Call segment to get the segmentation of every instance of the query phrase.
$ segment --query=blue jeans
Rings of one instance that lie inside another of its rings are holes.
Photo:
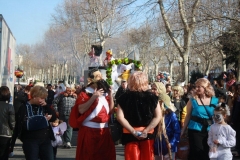
[[[51,144],[51,140],[49,139],[23,139],[23,143],[22,147],[25,155],[26,160],[38,160],[40,158],[42,160],[54,160],[53,149]]]
[[[67,143],[68,142],[72,143],[71,142],[72,136],[72,130],[73,130],[71,126],[69,124],[69,115],[60,115],[60,120],[64,120],[62,121],[66,122],[67,126],[67,128],[62,137],[63,137],[63,141]]]

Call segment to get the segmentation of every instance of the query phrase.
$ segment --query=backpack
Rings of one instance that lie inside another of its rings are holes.
[[[42,106],[39,106],[38,110],[36,115],[34,115],[32,111],[32,107],[30,103],[28,102],[26,103],[27,111],[28,118],[26,122],[27,124],[27,130],[29,131],[33,131],[43,129],[48,127],[49,125],[48,121],[44,115],[43,112]]]

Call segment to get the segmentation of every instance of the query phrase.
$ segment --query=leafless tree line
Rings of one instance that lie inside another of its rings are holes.
[[[212,69],[219,67],[225,72],[227,68],[225,61],[226,55],[222,50],[222,47],[219,42],[218,38],[231,27],[231,22],[240,23],[239,10],[239,0],[150,0],[146,1],[136,0],[66,0],[57,7],[54,15],[52,15],[52,22],[43,39],[36,44],[31,46],[24,44],[18,45],[17,49],[17,53],[24,56],[22,64],[26,72],[29,77],[49,72],[53,79],[68,77],[67,75],[83,76],[84,72],[88,67],[89,58],[88,53],[92,44],[98,44],[103,46],[103,57],[106,50],[112,47],[115,58],[121,58],[126,56],[133,51],[139,53],[144,72],[149,73],[150,68],[155,76],[159,71],[167,70],[171,75],[178,75],[188,83],[189,70],[198,68],[202,72],[207,75]],[[197,65],[193,63],[197,58],[201,58],[201,64]],[[182,62],[178,63],[179,61],[182,57]]]

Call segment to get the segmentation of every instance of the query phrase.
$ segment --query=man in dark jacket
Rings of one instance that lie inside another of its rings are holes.
[[[115,95],[116,105],[118,104],[118,98],[120,98],[120,96],[126,92],[128,90],[127,85],[128,85],[127,80],[122,80],[121,83],[121,85],[118,89]]]
[[[48,105],[52,105],[52,102],[54,99],[55,92],[52,90],[52,85],[50,84],[47,85],[48,93],[47,100],[46,101]]]
[[[21,105],[26,104],[27,100],[28,102],[28,97],[27,93],[24,92],[21,85],[17,85],[14,89],[15,89],[14,94],[14,102],[13,100],[15,115],[15,119],[17,119],[18,114],[17,114],[19,109]],[[14,155],[13,152],[13,148],[14,148],[17,137],[18,132],[18,128],[16,127],[15,126],[11,140],[10,147],[10,155],[8,156],[12,157]]]
[[[15,115],[18,111],[19,107],[23,104],[24,104],[28,101],[28,97],[27,93],[24,92],[21,85],[17,85],[14,89],[15,89],[14,92],[14,97],[13,104],[15,112]]]

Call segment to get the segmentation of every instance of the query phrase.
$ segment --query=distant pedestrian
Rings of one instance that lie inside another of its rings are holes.
[[[117,106],[118,102],[118,99],[128,90],[127,85],[128,85],[127,80],[122,79],[124,80],[121,81],[121,85],[118,89],[115,95],[116,102],[115,106]]]
[[[182,128],[183,127],[183,123],[180,122],[183,122],[182,117],[181,117],[183,109],[186,105],[185,101],[182,99],[183,93],[184,95],[184,91],[183,88],[180,86],[175,86],[171,89],[173,90],[172,101],[177,110],[176,109],[175,113],[178,119],[180,127]]]
[[[74,105],[76,100],[76,95],[72,90],[69,84],[68,86],[67,84],[66,89],[66,90],[58,95],[53,101],[52,103],[55,110],[60,119],[67,123],[67,129],[64,134],[63,137],[64,144],[62,145],[66,148],[71,148],[72,131],[72,127],[70,126],[68,122],[71,109]]]
[[[48,93],[47,100],[46,101],[48,105],[52,105],[52,102],[54,99],[55,92],[53,91],[52,86],[53,85],[49,84],[47,85]]]
[[[236,143],[236,133],[232,128],[232,127],[225,122],[226,117],[230,115],[230,112],[228,106],[225,105],[225,103],[220,103],[219,106],[214,109],[214,112],[213,119],[215,123],[212,125],[211,126],[208,135],[208,144],[210,148],[209,157],[212,160],[231,160],[233,156],[232,155],[231,151],[231,147],[234,147]]]
[[[28,94],[23,91],[21,86],[17,84],[16,89],[14,93],[14,100],[13,102],[15,114],[15,119],[17,119],[18,115],[18,113],[17,115],[19,109],[21,105],[26,104],[28,100]],[[18,127],[15,127],[13,133],[11,140],[10,149],[9,149],[10,151],[10,155],[8,156],[12,157],[14,154],[13,152],[15,144],[17,137],[18,131]]]
[[[9,88],[7,86],[4,86],[0,87],[0,111],[1,109],[0,116],[0,160],[8,160],[10,142],[13,130],[15,126],[15,116],[14,109],[13,105],[9,104],[11,95],[10,94]]]

